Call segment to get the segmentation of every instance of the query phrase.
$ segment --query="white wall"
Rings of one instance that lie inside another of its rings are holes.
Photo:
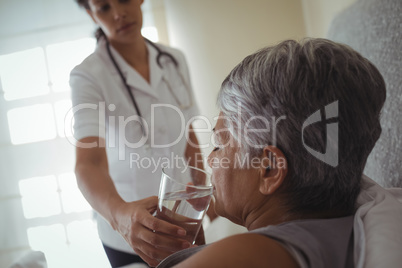
[[[265,46],[274,44],[285,39],[299,39],[305,36],[302,7],[299,0],[252,0],[248,1],[240,0],[165,0],[166,22],[170,45],[179,48],[187,57],[196,98],[201,114],[207,117],[213,128],[216,121],[212,119],[220,113],[216,107],[216,98],[222,82],[231,70],[246,56]],[[206,237],[208,244],[232,234],[246,231],[245,227],[240,227],[223,218],[219,218],[206,229]],[[197,134],[202,144],[209,144],[211,133]],[[205,157],[211,151],[211,143],[210,147],[204,150]],[[203,128],[207,126],[203,123],[197,125]]]
[[[192,84],[195,90],[196,99],[200,107],[201,113],[209,118],[213,126],[215,122],[211,119],[219,114],[216,108],[216,96],[222,82],[231,69],[245,57],[258,49],[285,39],[293,38],[298,39],[305,35],[302,7],[299,0],[254,0],[250,1],[238,0],[165,0],[166,14],[170,45],[181,49],[185,54],[189,64],[192,80]],[[199,136],[202,142],[208,142],[209,135]]]
[[[152,16],[152,22],[154,26],[158,29],[159,43],[166,44],[164,45],[169,45],[169,38],[167,30],[166,17],[164,2],[161,0],[144,0],[142,7],[143,15],[143,27],[146,27],[150,22]]]
[[[357,0],[301,0],[303,9],[304,19],[304,23],[306,31],[306,35],[310,37],[325,37],[329,26],[331,22],[335,15],[356,1]]]

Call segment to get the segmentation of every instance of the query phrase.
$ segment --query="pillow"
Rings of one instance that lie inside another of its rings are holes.
[[[383,188],[368,177],[363,175],[362,188],[361,192],[357,200],[358,208],[355,215],[354,226],[354,232],[355,246],[354,257],[355,267],[360,268],[366,267],[370,268],[385,267],[400,267],[402,260],[402,188],[393,188],[387,189]]]
[[[10,266],[9,268],[47,268],[47,264],[45,256],[43,252],[39,251],[30,251],[27,253],[17,261]]]

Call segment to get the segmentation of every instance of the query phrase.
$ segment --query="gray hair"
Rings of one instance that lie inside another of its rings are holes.
[[[362,173],[368,156],[381,133],[379,117],[386,95],[384,80],[375,66],[350,47],[324,39],[305,39],[299,42],[291,40],[284,41],[275,46],[267,47],[247,57],[231,71],[222,84],[217,103],[218,107],[227,119],[226,124],[234,139],[239,143],[242,154],[248,153],[253,156],[261,155],[263,145],[276,145],[284,154],[288,163],[288,173],[282,188],[288,196],[288,204],[292,211],[305,212],[321,212],[329,210],[349,213],[353,212],[356,199],[359,192]],[[303,130],[303,124],[310,115],[337,101],[339,132],[339,141],[336,145],[339,157],[336,167],[327,164],[315,157],[306,150],[305,144],[321,152],[325,152],[327,144],[326,133],[326,125],[316,123],[310,125]],[[244,134],[243,130],[245,125],[250,129],[266,129],[266,123],[260,119],[277,120],[283,118],[275,123],[276,133],[269,134],[265,131],[255,131]]]

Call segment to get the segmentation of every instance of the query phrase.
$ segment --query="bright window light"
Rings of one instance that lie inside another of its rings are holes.
[[[89,55],[94,51],[96,44],[96,40],[93,38],[85,38],[77,40],[50,45],[49,44],[46,48],[47,57],[49,66],[50,78],[52,82],[52,88],[54,92],[69,91],[69,75],[71,71],[75,66],[79,64]]]
[[[75,177],[74,173],[66,173],[58,176],[58,179],[61,190],[61,196],[63,209],[65,213],[79,212],[91,210],[89,203],[85,199],[79,190],[77,186]]]
[[[27,232],[29,243],[32,249],[44,252],[46,259],[47,263],[47,267],[52,268],[50,267],[64,268],[79,267],[77,266],[71,266],[71,263],[66,263],[66,256],[69,252],[65,229],[62,224],[53,224],[55,225],[43,226],[35,227],[27,229]]]
[[[55,176],[46,176],[42,177],[37,177],[21,180],[19,183],[19,187],[22,198],[22,201],[24,216],[28,219],[40,217],[46,217],[59,214],[61,213],[61,211],[57,184]]]
[[[58,134],[60,137],[64,137],[68,136],[69,137],[73,136],[72,127],[74,121],[72,113],[68,113],[71,108],[72,108],[72,104],[71,100],[63,100],[54,103],[56,122],[57,126]]]
[[[79,266],[82,267],[88,267],[107,268],[111,267],[109,263],[98,236],[95,222],[91,220],[86,220],[84,221],[75,221],[67,225],[67,233],[70,243],[70,250],[75,259],[80,261]],[[79,267],[75,265],[74,267]]]
[[[27,50],[0,56],[0,72],[2,88],[4,92],[4,97],[7,101],[26,98],[47,94],[49,92],[48,81],[44,53],[43,48],[35,48]]]
[[[65,247],[67,244],[67,240],[64,227],[62,224],[54,224],[54,225],[34,227],[27,229],[27,232],[29,243],[33,250],[42,250],[46,248],[54,246],[55,247]]]
[[[7,114],[11,140],[12,144],[20,144],[29,143],[46,140],[52,139],[56,137],[56,132],[55,121],[51,104],[37,104],[39,105],[28,106],[9,110]]]
[[[153,42],[157,42],[159,41],[158,32],[156,27],[143,27],[141,30],[142,35],[146,38]]]

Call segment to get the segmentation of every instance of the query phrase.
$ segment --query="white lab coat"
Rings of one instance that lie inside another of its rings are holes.
[[[171,60],[164,55],[161,59],[163,68],[159,67],[156,61],[157,51],[148,44],[150,71],[150,85],[131,67],[125,61],[111,45],[112,53],[134,95],[145,123],[149,135],[147,145],[141,146],[142,133],[140,124],[135,121],[137,114],[131,99],[117,71],[107,53],[105,40],[100,40],[94,53],[73,69],[70,75],[70,85],[72,89],[72,99],[74,115],[74,136],[77,141],[85,137],[96,136],[105,138],[110,173],[118,192],[125,201],[134,201],[158,194],[162,164],[182,165],[184,160],[184,153],[186,145],[185,128],[191,118],[199,114],[193,96],[187,65],[183,54],[175,49],[163,46],[158,44],[161,50],[172,54],[178,63],[177,69]],[[99,215],[97,219],[100,238],[105,245],[118,250],[133,253],[132,249],[118,233]],[[163,77],[168,81],[175,94],[171,93]],[[182,110],[178,105],[176,98],[186,107]],[[185,81],[184,85],[178,72],[182,74]]]

